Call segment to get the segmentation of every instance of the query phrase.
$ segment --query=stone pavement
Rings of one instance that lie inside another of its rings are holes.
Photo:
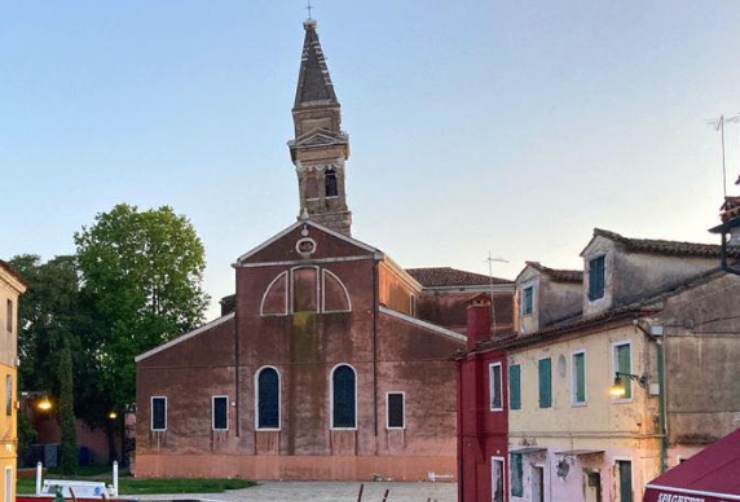
[[[175,501],[179,500],[225,502],[249,502],[253,501],[268,502],[288,501],[345,502],[356,502],[360,482],[298,482],[294,481],[276,482],[261,482],[258,486],[246,489],[229,491],[221,494],[206,494],[154,495],[140,496],[138,500]],[[425,502],[429,500],[439,502],[457,502],[457,487],[455,483],[437,483],[423,482],[413,483],[391,482],[366,482],[362,502],[381,502],[383,494],[386,489],[390,490],[387,502]]]

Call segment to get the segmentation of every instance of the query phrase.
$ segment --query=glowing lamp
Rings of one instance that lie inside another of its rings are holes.
[[[49,397],[44,397],[37,403],[37,407],[40,411],[45,412],[47,412],[52,409],[53,406],[51,402],[48,398]]]
[[[110,411],[108,415],[108,418],[111,420],[115,420],[118,416],[116,412],[114,411]]]
[[[614,384],[609,388],[609,393],[612,397],[617,398],[623,398],[626,394],[626,388],[620,376],[616,376],[614,380]]]

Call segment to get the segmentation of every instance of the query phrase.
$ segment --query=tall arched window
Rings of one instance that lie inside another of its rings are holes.
[[[338,196],[338,188],[336,171],[332,168],[326,170],[325,175],[325,193],[326,197],[333,197]]]
[[[332,372],[331,379],[331,412],[332,418],[331,427],[334,429],[355,429],[357,426],[357,391],[356,372],[351,366],[342,364],[335,367]]]
[[[276,430],[280,429],[280,377],[278,371],[272,367],[264,367],[258,371],[255,380],[256,389],[255,394],[256,401],[255,405],[256,415],[255,421],[256,429],[261,430]]]

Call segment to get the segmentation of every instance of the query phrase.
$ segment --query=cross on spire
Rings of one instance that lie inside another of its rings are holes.
[[[311,15],[312,11],[312,8],[310,0],[307,0],[307,4],[306,9],[308,13],[308,19],[310,20],[312,19]]]

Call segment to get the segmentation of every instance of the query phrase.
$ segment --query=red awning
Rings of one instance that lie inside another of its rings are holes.
[[[740,501],[740,428],[692,457],[686,461],[667,471],[646,485],[646,491],[642,502],[719,502]]]

